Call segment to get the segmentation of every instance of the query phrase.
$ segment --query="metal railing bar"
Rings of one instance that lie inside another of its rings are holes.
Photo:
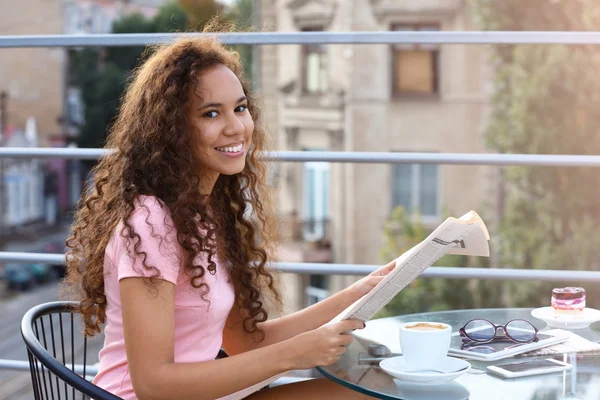
[[[321,152],[299,151],[282,151],[269,154],[270,158],[276,161],[297,162],[316,161],[362,163],[410,163],[433,164],[476,165],[486,165],[559,166],[563,167],[572,166],[600,166],[600,156],[590,155],[556,155],[522,154],[472,153],[411,153],[389,152],[339,152],[325,151]]]
[[[36,263],[59,264],[65,264],[65,255],[63,254],[42,253],[24,252],[0,252],[0,263]]]
[[[15,370],[25,370],[29,371],[29,361],[24,361],[8,359],[0,359],[0,370],[6,369]],[[98,371],[98,367],[93,365],[85,366],[86,375],[96,375]],[[84,365],[80,364],[74,364],[75,372],[81,375],[84,370]]]
[[[575,166],[596,167],[600,166],[600,155],[562,155],[528,154],[467,153],[429,153],[395,152],[377,152],[325,151],[320,152],[302,151],[275,151],[265,153],[264,158],[277,162],[296,162],[319,161],[341,163],[411,163],[457,165],[551,166],[568,167]],[[0,157],[13,158],[51,158],[92,160],[109,155],[114,150],[106,149],[80,148],[15,148],[0,148]]]
[[[540,280],[550,282],[579,281],[600,282],[600,275],[599,271],[520,269],[498,268],[473,268],[434,266],[427,269],[419,276],[423,277],[434,278],[468,279],[511,280]],[[274,263],[274,268],[281,272],[305,274],[328,274],[351,275],[366,275],[381,267],[381,265],[355,264],[304,263],[280,262],[282,263]]]
[[[434,32],[418,31],[384,31],[360,32],[262,32],[240,33],[154,33],[132,34],[84,34],[0,36],[0,48],[29,47],[58,47],[137,46],[167,42],[180,35],[195,36],[209,35],[216,37],[225,44],[248,45],[325,44],[397,44],[401,43],[430,44],[600,44],[600,32],[532,31],[443,31]]]
[[[24,361],[8,359],[0,359],[0,370],[4,369],[29,371],[29,363],[28,361]]]
[[[28,361],[24,361],[8,359],[0,359],[0,370],[6,370],[25,371],[29,372],[29,365]],[[82,374],[85,366],[86,373],[85,376],[89,379],[97,375],[99,368],[95,365],[75,364],[75,373]],[[289,376],[284,376],[273,382],[274,387],[275,386],[304,380],[312,378]]]
[[[421,276],[426,277],[465,279],[483,279],[532,280],[559,281],[583,281],[600,282],[600,271],[516,269],[500,268],[477,268],[445,267],[429,267]],[[377,269],[381,265],[359,264],[304,263],[284,262],[273,263],[273,268],[281,272],[305,274],[329,274],[352,275],[366,275]],[[12,262],[17,263],[35,263],[64,264],[65,256],[61,254],[17,252],[0,252],[0,263]]]
[[[88,160],[94,160],[109,155],[113,150],[108,149],[86,148],[54,148],[50,147],[46,148],[34,147],[16,147],[10,148],[2,147],[0,150],[0,157],[13,158],[37,158],[35,159],[44,158],[79,159]]]

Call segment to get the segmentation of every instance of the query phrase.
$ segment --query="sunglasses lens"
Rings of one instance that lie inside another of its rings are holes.
[[[467,337],[474,341],[488,341],[494,338],[495,334],[495,328],[490,322],[483,320],[473,320],[468,323],[464,328]]]
[[[506,326],[506,334],[515,341],[520,342],[528,342],[532,340],[536,337],[536,333],[535,329],[529,322],[521,320],[510,321]]]

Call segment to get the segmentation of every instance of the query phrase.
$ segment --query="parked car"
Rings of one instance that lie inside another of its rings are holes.
[[[24,264],[13,263],[9,263],[4,265],[4,277],[6,281],[7,287],[12,290],[18,290],[25,291],[32,287],[35,282],[35,278],[33,274],[29,268]]]
[[[54,242],[49,242],[45,244],[41,250],[41,252],[48,253],[64,254],[66,250],[65,242],[61,241],[52,241]],[[62,279],[65,275],[66,270],[64,264],[51,264],[50,267],[57,278]]]
[[[37,284],[39,284],[56,281],[58,277],[57,273],[52,269],[50,265],[41,263],[22,264],[20,263],[9,263],[4,266],[4,278],[9,289],[25,291]]]
[[[27,268],[30,272],[33,277],[34,281],[39,284],[42,283],[51,282],[56,280],[57,274],[51,267],[51,266],[47,264],[37,263],[32,264],[24,264],[23,267]]]

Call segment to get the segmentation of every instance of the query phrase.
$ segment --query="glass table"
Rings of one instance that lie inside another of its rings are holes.
[[[377,362],[364,361],[369,356],[368,349],[369,344],[382,344],[388,347],[392,353],[399,353],[399,327],[402,323],[414,321],[432,321],[448,323],[456,331],[468,321],[475,318],[484,318],[501,325],[513,319],[527,319],[541,331],[552,329],[546,323],[531,316],[531,309],[475,309],[414,314],[368,321],[365,329],[353,333],[355,339],[348,347],[346,352],[337,363],[330,366],[317,368],[320,373],[327,378],[358,392],[380,399],[420,400],[431,399],[454,400],[521,400],[577,400],[600,399],[600,352],[588,353],[568,353],[551,356],[573,364],[573,369],[563,372],[511,379],[497,377],[486,372],[486,366],[537,358],[549,358],[549,356],[528,356],[523,354],[492,362],[475,361],[469,360],[472,369],[451,382],[438,385],[422,385],[396,380],[380,369]],[[600,342],[600,320],[585,328],[571,331],[593,342]]]

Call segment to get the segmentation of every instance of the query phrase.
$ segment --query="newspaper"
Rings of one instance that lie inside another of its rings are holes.
[[[397,258],[395,268],[374,288],[334,318],[331,322],[349,319],[356,319],[364,322],[368,320],[390,301],[405,287],[420,275],[423,271],[434,263],[445,254],[480,256],[489,256],[489,233],[483,221],[475,211],[471,211],[459,218],[449,217],[440,225],[424,240]]]

